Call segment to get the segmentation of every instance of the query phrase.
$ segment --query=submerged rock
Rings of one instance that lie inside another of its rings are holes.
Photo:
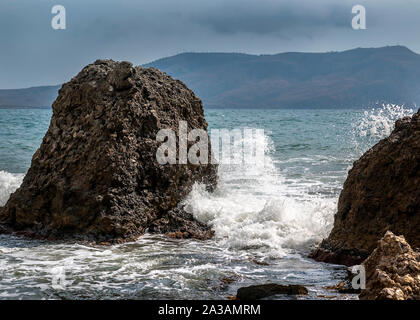
[[[334,226],[331,233],[311,255],[315,260],[348,265],[359,264],[375,249],[378,240],[389,230],[395,233],[404,235],[410,245],[416,248],[420,246],[420,110],[411,117],[406,117],[397,121],[394,129],[390,136],[380,141],[355,162],[349,173],[339,198],[337,215],[335,215]]]
[[[5,207],[0,208],[0,221],[7,230],[19,231],[27,236],[39,236],[53,239],[68,238],[92,239],[98,241],[120,241],[133,239],[147,231],[164,233],[180,232],[186,237],[209,238],[212,234],[209,228],[177,206],[195,182],[203,182],[211,189],[215,184],[217,167],[213,165],[171,164],[161,165],[156,162],[156,151],[160,144],[156,140],[156,133],[162,128],[172,129],[178,138],[179,121],[188,122],[188,129],[207,129],[201,101],[184,84],[153,68],[134,67],[128,62],[115,62],[111,60],[99,60],[87,66],[69,82],[63,85],[53,106],[53,113],[49,128],[40,147],[33,156],[31,166],[20,188],[12,194]]]
[[[366,273],[366,289],[359,294],[360,299],[379,300],[383,299],[400,300],[404,300],[413,299],[420,300],[420,254],[415,252],[405,240],[403,236],[396,236],[391,232],[387,232],[383,238],[378,243],[377,247],[367,259],[363,263]]]
[[[294,295],[308,295],[308,290],[304,286],[298,285],[291,285],[269,284],[265,284],[261,285],[256,285],[247,287],[239,288],[237,292],[236,299],[239,300],[255,300],[279,294]]]

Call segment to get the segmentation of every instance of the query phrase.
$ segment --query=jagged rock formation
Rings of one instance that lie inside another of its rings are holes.
[[[409,244],[405,240],[403,236],[396,236],[391,232],[387,232],[383,238],[378,242],[378,246],[372,253],[363,263],[366,273],[366,287],[359,296],[362,299],[377,300],[381,299],[402,300],[411,300],[413,299],[420,300],[420,254],[413,251]]]
[[[338,211],[336,215],[332,232],[311,255],[315,260],[348,265],[358,264],[363,261],[374,249],[378,240],[389,230],[397,234],[404,235],[410,245],[416,248],[420,247],[420,110],[411,117],[406,117],[397,121],[394,129],[390,136],[382,140],[367,152],[355,163],[349,173],[339,198]]]
[[[182,83],[153,68],[133,67],[131,63],[108,60],[99,60],[87,66],[71,81],[63,85],[53,106],[53,114],[49,128],[40,147],[33,156],[31,166],[20,188],[12,194],[5,207],[0,208],[0,219],[3,229],[18,231],[26,235],[50,238],[76,238],[100,241],[121,241],[135,238],[148,230],[152,232],[179,232],[186,237],[209,238],[212,233],[208,227],[194,220],[192,216],[177,206],[195,182],[203,182],[211,188],[216,182],[216,165],[173,164],[159,165],[156,159],[156,151],[161,143],[156,141],[156,133],[163,128],[172,129],[178,138],[178,125],[181,120],[188,122],[188,131],[194,128],[207,129],[201,101]]]

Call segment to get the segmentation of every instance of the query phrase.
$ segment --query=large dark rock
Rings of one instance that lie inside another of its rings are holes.
[[[312,253],[312,257],[320,261],[350,265],[361,263],[375,248],[378,240],[389,230],[396,234],[403,235],[412,247],[420,247],[420,110],[415,115],[398,120],[393,131],[389,137],[382,140],[367,152],[355,163],[349,173],[339,198],[338,211],[335,216],[334,227],[328,238],[323,241],[320,247]]]
[[[71,81],[63,85],[53,106],[53,114],[49,128],[40,147],[33,156],[31,166],[20,188],[12,194],[5,207],[0,208],[0,221],[7,230],[19,231],[25,235],[52,238],[76,238],[109,241],[133,239],[149,230],[153,232],[181,232],[184,237],[209,238],[212,234],[208,227],[196,221],[178,205],[195,182],[203,182],[211,188],[216,181],[216,166],[210,164],[206,165],[158,165],[156,158],[156,151],[160,144],[156,139],[157,132],[163,128],[173,129],[178,138],[178,127],[181,120],[187,121],[189,130],[196,128],[207,129],[201,101],[182,83],[153,68],[133,67],[131,63],[108,60],[99,60],[87,66]]]
[[[371,300],[420,300],[420,254],[414,251],[406,241],[403,236],[396,236],[391,232],[387,232],[383,238],[378,241],[377,247],[367,259],[363,263],[366,273],[366,288],[359,294],[360,299]]]

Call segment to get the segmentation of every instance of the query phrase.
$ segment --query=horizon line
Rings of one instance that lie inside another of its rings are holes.
[[[275,53],[265,54],[254,54],[242,52],[227,52],[217,51],[213,52],[209,51],[186,51],[156,59],[146,63],[140,64],[137,66],[144,66],[152,64],[158,61],[171,58],[182,55],[189,54],[234,54],[252,56],[258,57],[265,56],[274,56],[284,54],[316,54],[339,53],[343,53],[356,50],[382,49],[387,48],[399,47],[404,48],[416,55],[420,55],[420,54],[412,50],[407,46],[403,45],[396,44],[394,45],[389,45],[377,47],[357,47],[340,51],[336,50],[324,51],[287,51]],[[46,87],[51,87],[60,86],[65,82],[57,84],[52,84],[38,85],[26,87],[5,89],[0,88],[0,91],[11,90],[21,90],[37,88]],[[107,59],[113,60],[111,57]],[[118,59],[113,61],[119,61]]]

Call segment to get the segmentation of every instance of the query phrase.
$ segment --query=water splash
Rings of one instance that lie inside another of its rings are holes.
[[[364,112],[363,116],[353,125],[354,142],[359,154],[361,154],[366,151],[381,139],[389,136],[394,128],[395,121],[406,116],[411,116],[415,111],[411,108],[403,106],[405,105],[384,104],[381,107],[372,109]]]
[[[300,190],[300,196],[296,197],[297,189],[286,184],[284,178],[280,173],[273,160],[273,144],[269,136],[265,135],[257,138],[257,143],[262,143],[265,151],[264,163],[245,163],[228,166],[222,164],[219,168],[219,182],[217,190],[209,194],[202,185],[196,185],[183,204],[185,209],[193,214],[199,220],[212,226],[222,246],[233,249],[256,249],[273,257],[278,257],[287,254],[292,249],[307,249],[327,235],[331,228],[336,200],[323,198],[317,195],[311,195],[305,190]]]

